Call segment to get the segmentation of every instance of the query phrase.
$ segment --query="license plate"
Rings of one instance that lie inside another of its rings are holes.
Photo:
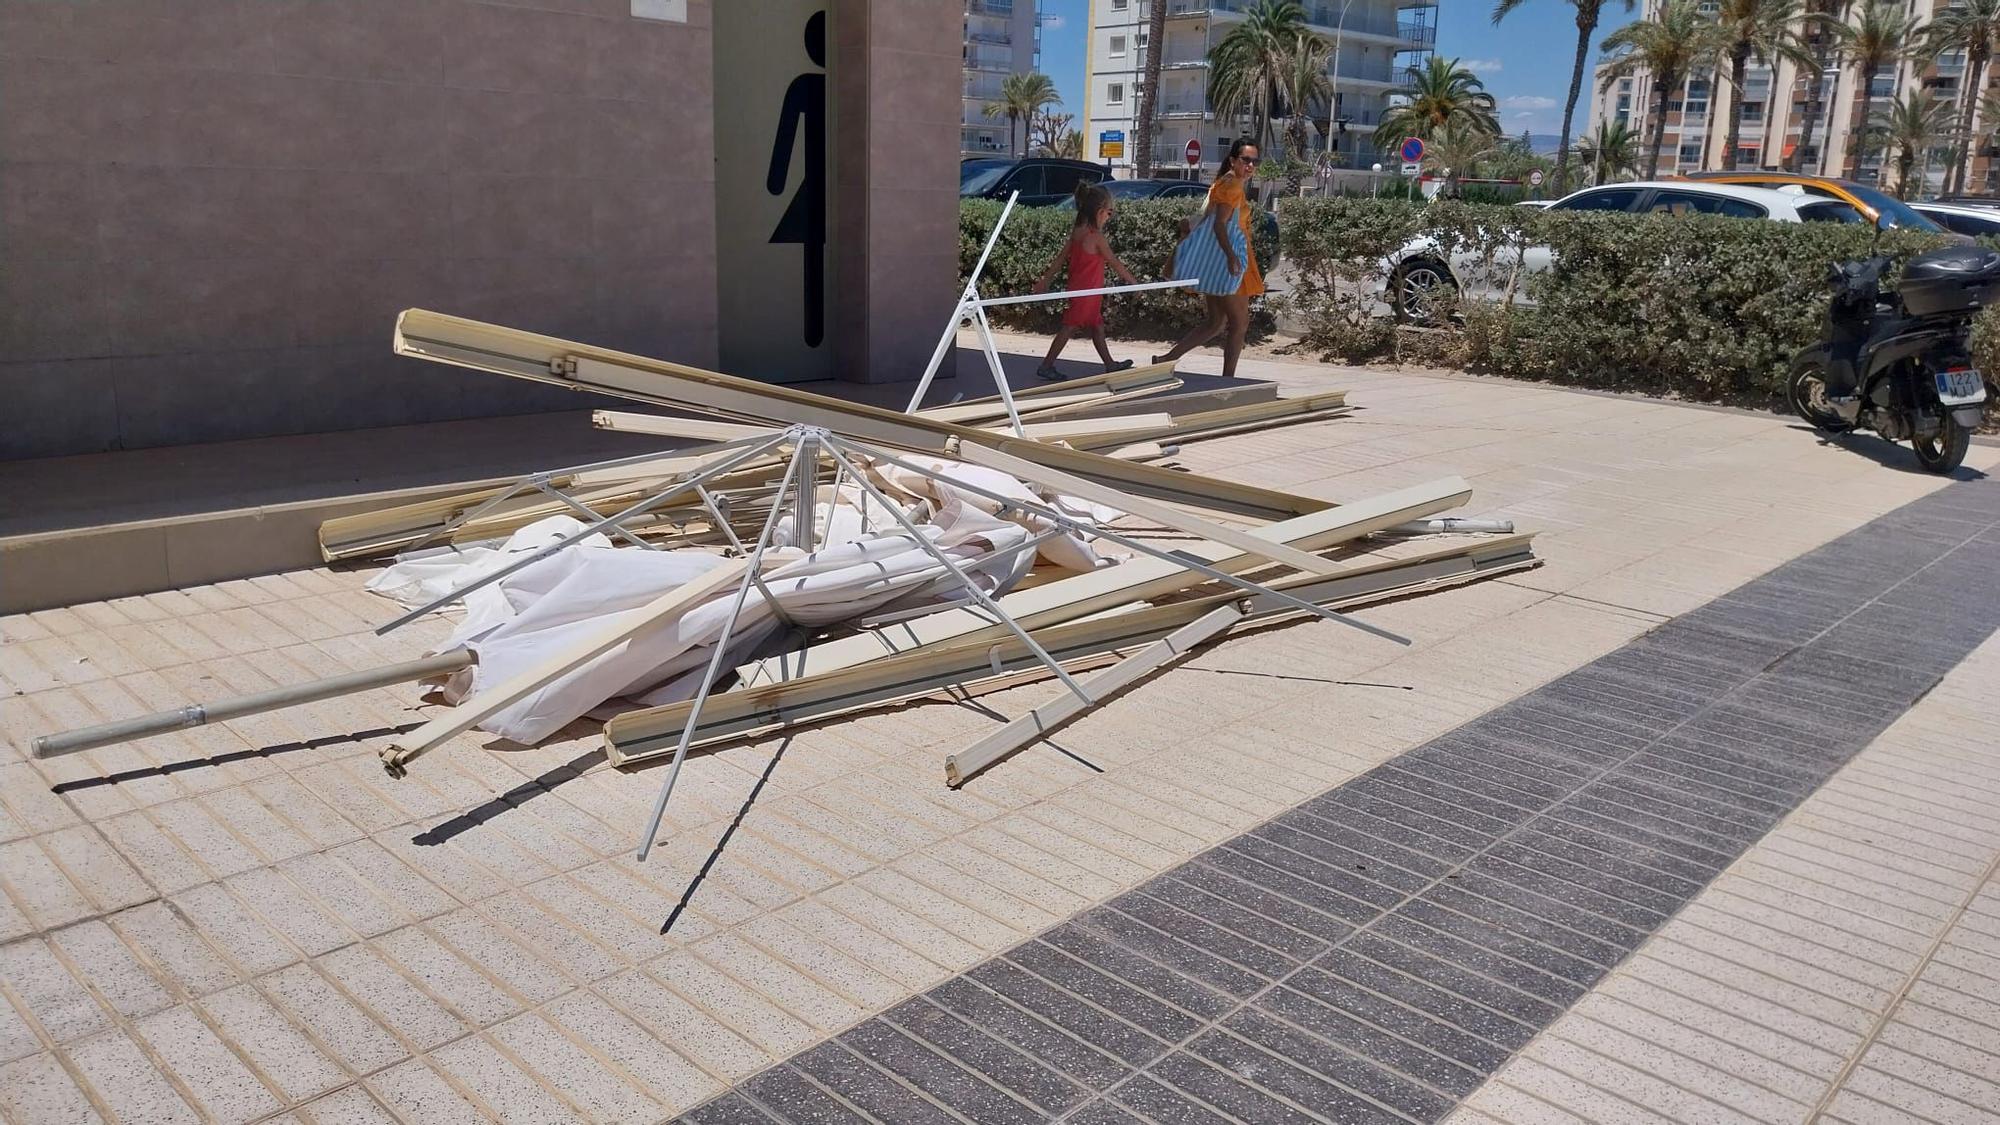
[[[1984,401],[1986,395],[1982,375],[1976,370],[1967,368],[1935,372],[1937,392],[1941,403],[1948,406],[1965,405]]]

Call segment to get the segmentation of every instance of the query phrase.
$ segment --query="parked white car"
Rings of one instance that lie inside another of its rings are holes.
[[[1974,237],[2000,237],[2000,206],[1965,203],[1925,202],[1909,204],[1911,208],[1951,232]]]
[[[1613,211],[1637,214],[1708,214],[1785,222],[1867,223],[1867,218],[1845,201],[1793,191],[1686,181],[1648,181],[1602,185],[1575,192],[1547,206],[1548,211]],[[1446,252],[1434,239],[1420,238],[1411,241],[1384,261],[1378,290],[1400,321],[1437,324],[1447,317],[1461,294],[1480,300],[1501,300],[1514,265],[1511,259],[1489,267],[1478,254],[1467,251]],[[1520,264],[1529,274],[1550,268],[1553,256],[1547,247],[1528,247]],[[1515,301],[1525,301],[1524,286],[1517,286]]]

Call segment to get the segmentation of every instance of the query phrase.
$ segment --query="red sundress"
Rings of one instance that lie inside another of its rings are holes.
[[[1067,288],[1071,290],[1101,288],[1104,284],[1106,260],[1104,256],[1083,251],[1080,231],[1071,237],[1068,246],[1067,273]],[[1065,328],[1092,329],[1102,326],[1102,294],[1069,298],[1062,323]]]

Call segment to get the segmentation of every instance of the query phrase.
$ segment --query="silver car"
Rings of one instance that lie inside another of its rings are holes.
[[[1547,206],[1548,212],[1595,211],[1674,215],[1707,214],[1785,222],[1867,223],[1866,217],[1845,201],[1786,190],[1684,181],[1647,181],[1602,185],[1575,192]],[[1435,239],[1415,238],[1383,261],[1377,289],[1400,321],[1424,324],[1442,323],[1452,312],[1461,296],[1482,300],[1501,300],[1517,265],[1511,258],[1489,263],[1482,255],[1466,250],[1445,251]],[[1552,265],[1552,252],[1545,246],[1529,246],[1518,261],[1523,275],[1544,271]],[[1515,285],[1515,301],[1526,303],[1524,278]]]

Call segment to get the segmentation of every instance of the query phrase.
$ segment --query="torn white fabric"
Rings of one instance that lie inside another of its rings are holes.
[[[611,616],[638,608],[723,562],[707,551],[623,549],[596,535],[495,582],[468,597],[466,618],[440,650],[469,646],[478,663],[451,676],[443,692],[452,704],[539,665],[599,627]],[[770,548],[732,628],[724,668],[732,668],[786,625],[818,627],[859,618],[892,606],[898,609],[967,599],[960,581],[858,485],[819,488],[819,526],[831,532],[822,548],[809,554],[791,546]],[[491,716],[480,728],[516,742],[532,745],[609,700],[628,697],[648,706],[688,699],[696,692],[737,600],[734,582],[690,610],[650,624],[616,647],[571,670]],[[1055,529],[1045,521],[906,470],[872,465],[864,469],[892,501],[909,503],[906,514],[930,546],[950,560],[984,593],[998,596],[1030,571],[1038,555],[1079,570],[1102,562],[1083,539],[1064,534],[1027,549],[1031,537]],[[370,583],[370,588],[411,605],[431,600],[584,526],[571,516],[554,516],[524,528],[497,549],[483,548],[398,562]],[[1033,501],[1046,499],[1003,473],[939,460],[938,470],[989,491]],[[777,542],[788,540],[789,514],[777,523]]]

